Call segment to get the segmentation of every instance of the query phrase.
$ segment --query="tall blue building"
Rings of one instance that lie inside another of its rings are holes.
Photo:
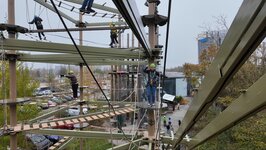
[[[197,39],[198,41],[198,63],[201,60],[199,59],[200,55],[203,50],[207,50],[210,46],[214,45],[218,47],[221,45],[224,39],[227,32],[227,30],[222,30],[218,31],[213,31],[202,33],[204,34],[199,34]]]

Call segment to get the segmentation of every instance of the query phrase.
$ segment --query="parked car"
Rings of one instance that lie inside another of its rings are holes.
[[[40,103],[39,106],[43,109],[48,109],[49,108],[49,104],[47,103]]]
[[[30,141],[31,144],[29,146],[30,149],[39,150],[45,150],[49,148],[53,143],[49,140],[43,135],[37,134],[26,134],[26,138],[29,142]]]
[[[57,103],[54,102],[50,100],[48,101],[48,105],[49,107],[53,107],[57,106]]]
[[[74,124],[65,124],[63,125],[58,125],[55,127],[53,128],[56,129],[60,129],[73,130],[74,128]]]
[[[72,107],[67,110],[67,111],[70,117],[71,116],[78,116],[80,113],[80,109],[77,105],[77,107]],[[88,109],[87,108],[83,108],[83,114],[87,114],[88,113]]]
[[[56,143],[63,138],[62,136],[54,135],[46,135],[44,136],[54,144]]]

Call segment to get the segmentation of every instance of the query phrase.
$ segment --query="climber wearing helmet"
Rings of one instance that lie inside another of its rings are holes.
[[[148,78],[146,86],[146,91],[148,99],[148,101],[151,107],[152,106],[156,104],[154,104],[155,102],[156,90],[159,74],[160,73],[156,71],[156,65],[153,63],[152,62],[149,66],[144,69],[144,73],[145,73],[149,76],[146,78]]]
[[[109,25],[111,28],[110,35],[111,43],[108,45],[112,48],[113,48],[113,44],[116,44],[114,43],[118,44],[117,35],[117,31],[118,33],[117,29],[113,28],[115,27],[115,23],[110,23]]]

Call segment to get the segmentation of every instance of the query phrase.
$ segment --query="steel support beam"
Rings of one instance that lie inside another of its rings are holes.
[[[69,59],[76,60],[80,60],[80,56],[76,54],[38,54],[30,54],[20,53],[19,58],[19,60],[29,61],[30,60],[39,60],[41,61],[54,59],[52,58],[56,57],[57,59],[58,60],[62,60]],[[85,59],[92,60],[99,60],[106,59],[113,60],[111,59],[118,60],[126,58],[128,59],[132,58],[138,59],[135,57],[130,56],[122,58],[120,57],[122,56],[114,56],[110,55],[108,56],[90,55],[83,55]],[[2,58],[1,55],[0,58]]]
[[[131,29],[137,38],[144,49],[146,53],[147,57],[149,57],[150,58],[152,54],[151,53],[151,48],[145,32],[143,23],[140,15],[139,14],[138,9],[134,0],[113,0],[114,3]]]
[[[27,51],[42,52],[59,53],[78,54],[76,50],[73,45],[69,44],[54,43],[40,42],[35,41],[21,40],[6,39],[4,40],[3,41],[3,48],[6,49],[17,49],[21,51]],[[142,52],[141,51],[139,56],[139,52],[135,52],[130,49],[123,49],[111,48],[113,49],[107,48],[103,48],[87,46],[79,46],[80,51],[83,55],[87,55],[108,56],[117,56],[121,58],[121,59],[125,59],[129,57],[142,58],[140,59],[144,58],[144,53]]]
[[[109,7],[94,3],[93,3],[92,7],[100,10],[107,11],[113,13],[120,14],[120,12],[116,9]],[[65,1],[74,3],[82,5],[83,1],[84,0],[63,0]]]
[[[38,3],[39,3],[39,4],[44,6],[45,7],[56,13],[53,7],[54,6],[52,6],[49,4],[44,1],[46,0],[33,0]],[[62,17],[63,17],[76,25],[79,24],[79,21],[74,19],[66,14],[60,11],[59,12]]]
[[[36,55],[32,55],[32,57],[28,58],[23,58],[23,57],[18,60],[21,61],[27,62],[42,63],[50,63],[61,64],[65,64],[78,65],[83,64],[83,60],[82,62],[81,58],[67,58],[63,59],[63,58],[50,57],[45,59],[40,59],[33,57]],[[99,58],[87,58],[85,57],[86,60],[89,65],[138,65],[138,64],[142,65],[146,65],[147,63],[147,61],[140,61],[136,62],[136,61],[117,60],[113,59]],[[56,56],[58,55],[53,55]]]
[[[266,105],[266,98],[265,100],[266,94],[266,74],[263,76],[244,93],[237,99],[233,101],[233,103],[211,122],[203,129],[196,135],[192,137],[192,141],[188,143],[188,145],[190,149],[194,148],[200,144],[215,136],[228,129],[249,117],[253,114],[263,109],[265,109]]]
[[[33,130],[28,132],[32,133],[41,134],[50,135],[54,135],[65,136],[79,138],[85,138],[102,139],[110,139],[111,133],[109,132],[90,131],[70,130],[64,130],[58,129],[60,130],[54,129],[43,129],[39,130]],[[127,138],[131,138],[132,136],[132,134],[130,134],[124,133],[126,134],[120,133],[112,133],[112,138],[115,139],[122,139],[126,137]]]
[[[105,30],[111,30],[111,27],[88,27],[86,28],[68,28],[68,30],[72,32],[77,31],[94,31],[98,30],[96,31]],[[29,33],[47,32],[66,32],[66,30],[64,29],[45,29],[43,30],[29,30]],[[119,30],[123,29],[121,30],[129,29],[129,27],[127,26],[118,26],[116,27],[112,27],[112,29],[114,28],[118,30]]]
[[[139,139],[132,141],[132,142],[119,145],[112,148],[106,149],[109,150],[128,150],[130,145],[135,145],[133,144],[140,145],[141,145],[141,143],[143,139],[141,139],[143,138]]]
[[[175,147],[182,139],[197,121],[207,110],[212,103],[216,98],[219,93],[224,89],[227,84],[233,76],[265,37],[265,31],[266,22],[265,18],[266,14],[265,9],[265,1],[253,1],[245,0],[242,5],[226,36],[222,45],[215,59],[211,65],[201,86],[198,93],[195,97],[190,107],[183,120],[181,125],[176,133],[176,138],[179,140],[175,140]]]

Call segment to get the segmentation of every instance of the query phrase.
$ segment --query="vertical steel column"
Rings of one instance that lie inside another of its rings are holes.
[[[84,65],[80,64],[80,100],[81,102],[84,98],[84,93],[83,89],[84,91],[83,85],[84,87],[83,81],[84,83],[83,72],[83,66]],[[82,45],[83,45],[83,31],[79,31],[79,44]],[[84,150],[83,149],[84,142],[82,138],[80,138],[80,150]],[[83,113],[83,110],[82,103],[80,103],[80,115],[84,114]],[[79,14],[79,21],[82,22],[83,20],[83,18],[81,14]],[[82,130],[82,125],[84,124],[80,123],[80,130]]]
[[[10,81],[10,101],[15,103],[17,94],[16,89],[17,89],[16,84],[16,59],[10,59],[9,62]],[[8,24],[15,24],[15,0],[8,0]],[[10,105],[10,123],[11,127],[13,127],[17,125],[17,118],[16,109],[16,105]],[[16,134],[12,134],[11,136],[10,134],[10,149],[13,150],[17,150],[17,136]],[[15,33],[9,33],[9,38],[15,38]],[[16,51],[14,50],[10,50],[9,53],[12,54],[16,54]]]

